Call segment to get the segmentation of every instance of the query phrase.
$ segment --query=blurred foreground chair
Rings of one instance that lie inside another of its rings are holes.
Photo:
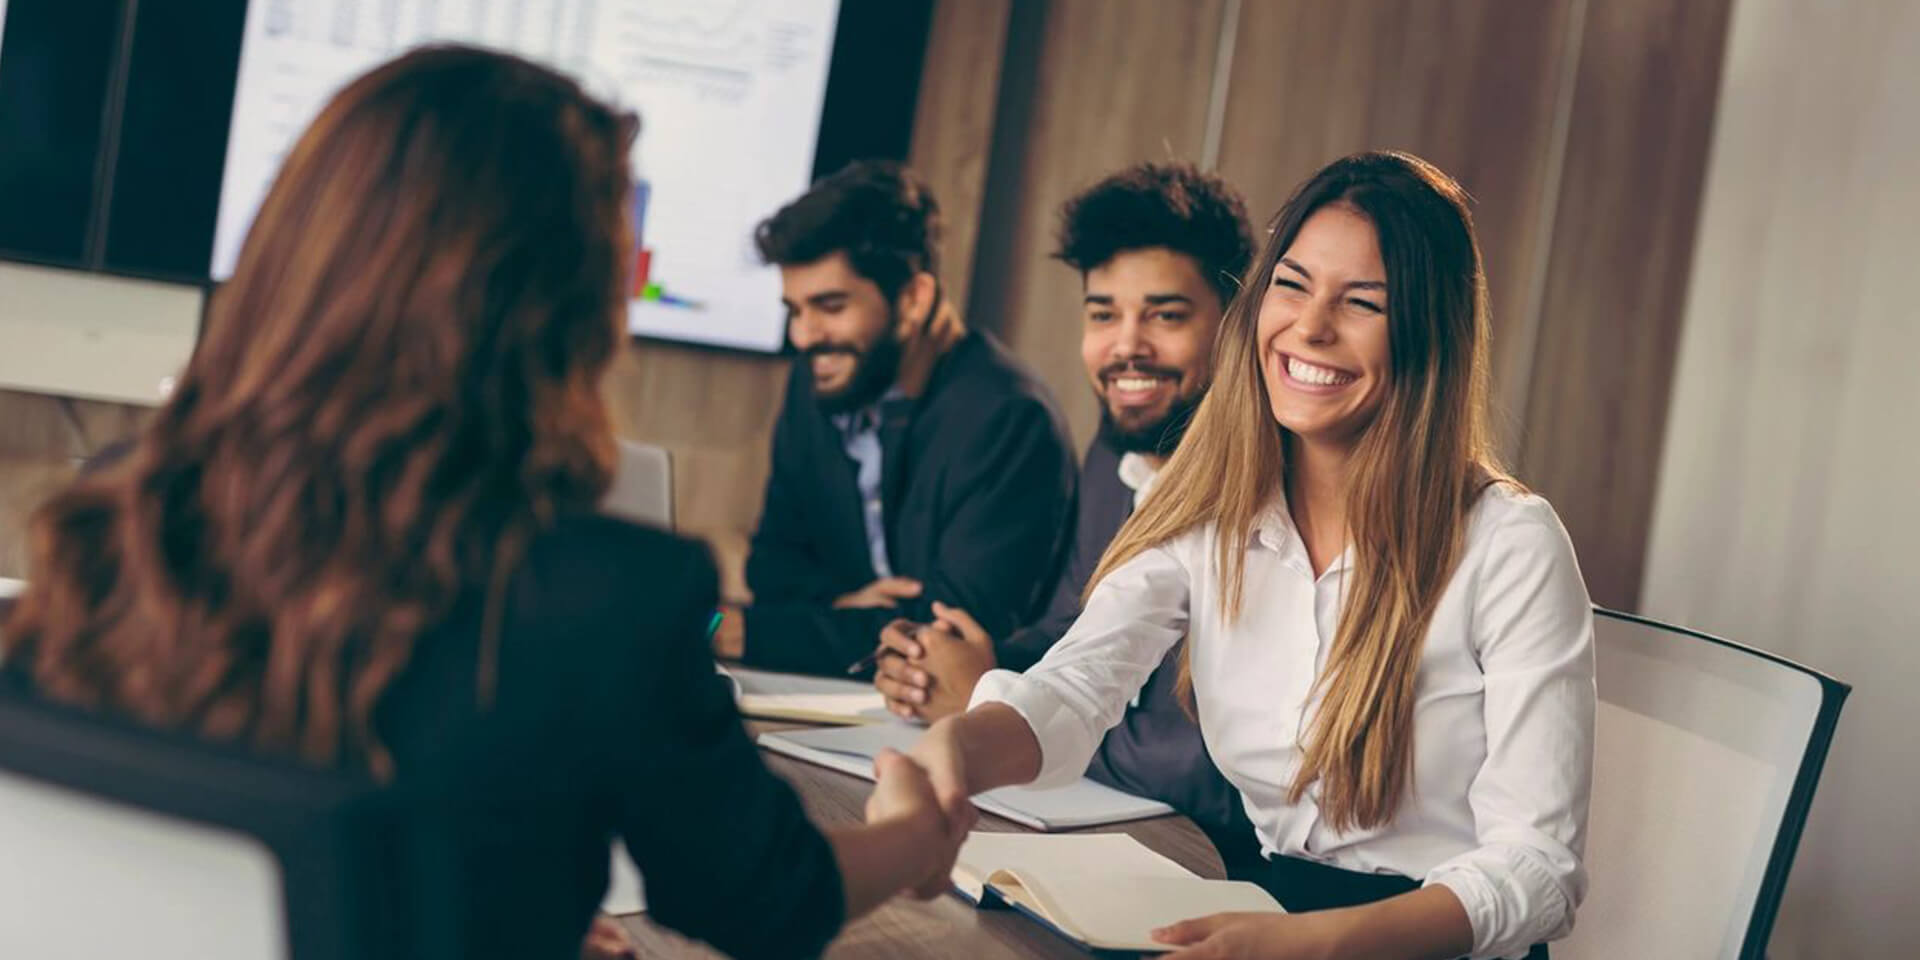
[[[0,691],[0,937],[0,957],[66,960],[137,956],[141,960],[365,960],[452,956],[451,870],[435,874],[416,831],[400,831],[395,800],[363,780],[257,758]]]
[[[670,531],[673,526],[673,498],[671,460],[668,451],[660,447],[621,440],[619,445],[619,458],[612,484],[602,503],[602,509],[609,514]]]

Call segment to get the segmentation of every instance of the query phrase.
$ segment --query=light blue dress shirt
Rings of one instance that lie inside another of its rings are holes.
[[[886,544],[882,495],[883,455],[880,434],[883,406],[906,397],[898,388],[892,388],[875,403],[851,412],[833,415],[831,419],[841,434],[844,450],[856,466],[856,482],[872,565],[878,578],[893,576]]]

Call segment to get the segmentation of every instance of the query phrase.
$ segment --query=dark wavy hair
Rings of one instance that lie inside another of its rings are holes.
[[[257,216],[232,278],[216,295],[203,337],[173,396],[120,465],[78,483],[38,511],[31,536],[31,584],[5,628],[9,669],[24,669],[42,695],[325,765],[353,764],[390,777],[392,760],[373,730],[374,711],[422,637],[474,585],[489,586],[481,696],[489,698],[504,584],[532,538],[562,507],[595,502],[608,485],[615,450],[598,384],[619,343],[629,147],[637,126],[557,73],[510,56],[460,46],[414,51],[355,80],[329,103],[294,147]]]
[[[1185,163],[1142,163],[1109,176],[1066,202],[1059,213],[1057,258],[1084,274],[1129,251],[1163,247],[1193,258],[1205,280],[1214,288],[1223,307],[1232,301],[1255,250],[1244,200],[1226,180]]]
[[[882,161],[856,161],[815,183],[808,191],[756,226],[755,244],[764,263],[783,266],[812,263],[840,251],[846,254],[854,271],[873,283],[891,303],[914,276],[922,272],[937,275],[942,224],[939,207],[928,187],[899,164]]]

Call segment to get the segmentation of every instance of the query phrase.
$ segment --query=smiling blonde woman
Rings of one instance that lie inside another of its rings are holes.
[[[1572,549],[1552,507],[1505,475],[1492,452],[1486,417],[1488,334],[1485,280],[1463,190],[1433,165],[1400,153],[1369,153],[1338,160],[1301,186],[1284,208],[1220,335],[1215,383],[1150,497],[1114,540],[1094,577],[1083,615],[1047,657],[1023,676],[998,670],[982,679],[968,712],[935,725],[915,750],[948,805],[966,794],[1013,783],[1071,780],[1166,651],[1186,636],[1182,675],[1209,751],[1241,796],[1266,860],[1251,872],[1292,914],[1196,918],[1159,932],[1184,957],[1546,957],[1545,942],[1567,933],[1587,885],[1582,856],[1591,768],[1594,692],[1591,609]]]

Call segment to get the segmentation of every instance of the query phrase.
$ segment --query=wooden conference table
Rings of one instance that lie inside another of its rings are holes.
[[[994,958],[1053,958],[1085,960],[1089,955],[1022,916],[1007,910],[978,910],[949,893],[928,901],[899,897],[847,926],[825,952],[828,960],[863,960],[867,958],[952,958],[956,960],[990,960]],[[861,823],[870,782],[762,750],[762,756],[770,768],[794,787],[812,818],[821,825]],[[1185,817],[1171,816],[1092,829],[1088,832],[1124,832],[1205,878],[1224,878],[1224,869],[1212,843]],[[722,954],[651,923],[643,913],[620,918],[641,946],[642,957],[715,958]],[[982,812],[975,830],[1030,832],[1026,827]],[[750,723],[754,733],[793,725]]]

